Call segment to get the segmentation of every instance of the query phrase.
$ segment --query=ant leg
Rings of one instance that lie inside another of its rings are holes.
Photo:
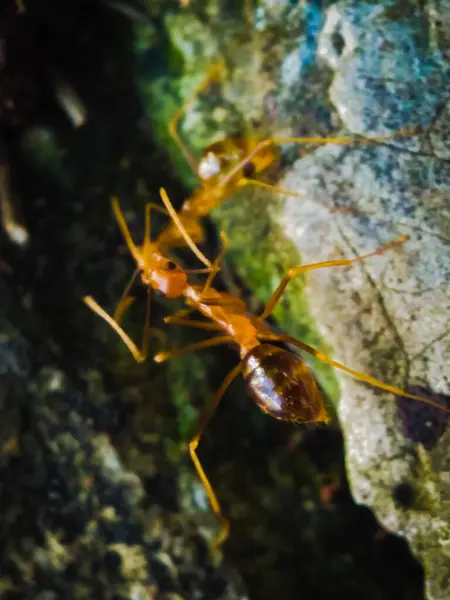
[[[235,307],[236,310],[240,310],[245,312],[245,303],[239,298],[227,295],[223,295],[217,298],[207,298],[209,297],[202,298],[202,303],[208,306]]]
[[[114,321],[119,324],[122,320],[124,314],[128,309],[134,302],[136,298],[128,296],[119,301],[113,316]]]
[[[164,208],[157,204],[152,202],[147,202],[145,206],[145,223],[144,244],[151,244],[151,209],[155,210],[158,212],[167,216],[170,216],[169,212]]]
[[[395,386],[387,384],[377,379],[365,374],[352,369],[330,358],[324,353],[290,336],[281,334],[264,334],[258,335],[258,339],[266,341],[277,341],[289,343],[298,347],[309,354],[313,356],[322,362],[330,365],[350,375],[360,381],[367,383],[372,386],[392,393],[395,395],[413,399],[430,405],[446,412],[450,412],[450,408],[447,408],[432,400],[424,397],[408,393]]]
[[[193,308],[186,308],[177,311],[171,315],[166,317],[165,317],[164,321],[170,324],[172,321],[172,319],[184,318],[196,310]]]
[[[187,319],[174,317],[170,318],[164,318],[165,323],[170,324],[193,327],[206,330],[216,331],[220,331],[223,329],[215,323],[213,323],[197,320]]]
[[[223,382],[215,395],[212,403],[202,419],[198,431],[189,444],[190,455],[198,475],[207,495],[212,508],[221,523],[221,529],[218,535],[213,542],[213,548],[216,549],[226,540],[229,534],[229,522],[223,515],[219,502],[210,482],[202,466],[197,454],[197,448],[201,438],[209,422],[213,416],[223,396],[230,385],[242,370],[242,363],[241,363],[229,373]]]
[[[168,129],[170,135],[180,149],[192,170],[197,176],[198,172],[198,162],[188,149],[180,137],[177,130],[177,126],[180,120],[183,116],[188,108],[208,85],[213,81],[219,79],[220,73],[220,64],[213,64],[208,70],[205,76],[194,91],[191,97],[187,99],[179,109],[175,113],[169,123]]]
[[[211,271],[206,281],[203,289],[202,294],[206,293],[206,292],[211,286],[215,277],[220,270],[219,264],[228,250],[228,240],[226,235],[224,231],[221,231],[220,234],[222,245],[222,247],[218,255],[214,261],[211,266]]]
[[[167,216],[169,216],[169,214],[166,209],[155,203],[151,202],[147,202],[146,204],[146,208],[147,206],[150,208]]]
[[[123,293],[114,313],[113,320],[119,323],[124,313],[134,301],[134,298],[128,298],[129,292],[135,282],[136,278],[141,271],[138,267],[134,272]],[[145,229],[143,247],[142,253],[145,261],[150,250],[151,242],[150,236],[151,226],[151,209],[167,214],[165,209],[153,203],[148,202],[145,207]],[[113,205],[114,211],[121,227],[124,232],[124,236],[127,240],[130,234],[116,197],[113,200]],[[148,320],[145,325],[148,329]]]
[[[221,331],[222,329],[219,325],[198,320],[186,319],[185,317],[194,312],[195,308],[191,308],[187,309],[182,309],[171,315],[164,318],[164,322],[167,324],[183,325],[201,328],[202,329],[216,331]]]
[[[279,194],[282,194],[297,198],[301,198],[304,199],[305,195],[297,193],[291,190],[270,184],[255,179],[243,178],[237,183],[240,188],[247,185],[251,185],[272,191]],[[315,203],[319,204],[325,207],[331,212],[349,213],[353,214],[354,212],[351,208],[345,207],[330,206],[324,202],[321,202],[320,199],[316,199]]]
[[[145,206],[145,216],[144,223],[145,221],[144,235],[141,253],[144,260],[144,264],[147,264],[151,262],[151,256],[154,250],[151,240],[151,209],[157,207],[157,209],[164,211],[162,208],[148,201]]]
[[[133,341],[113,318],[101,307],[98,304],[92,296],[85,296],[83,300],[87,306],[107,322],[116,332],[121,338],[130,351],[137,362],[140,363],[145,361],[146,355],[141,352]]]
[[[401,134],[396,134],[396,136],[382,136],[369,138],[341,137],[290,137],[268,138],[259,142],[251,152],[231,169],[223,179],[219,182],[218,187],[226,187],[231,180],[247,165],[253,160],[253,158],[263,150],[271,146],[291,143],[302,144],[310,143],[313,144],[324,144],[345,145],[361,141],[364,142],[375,142],[386,141]]]
[[[151,302],[152,296],[152,289],[149,287],[147,290],[146,318],[143,333],[141,351],[141,355],[146,358],[149,354],[149,345],[151,336],[157,337],[163,346],[163,347],[167,345],[167,334],[163,331],[159,329],[150,327]]]
[[[247,178],[243,177],[239,182],[239,187],[243,187],[247,185],[252,185],[280,193],[280,194],[284,194],[300,198],[304,198],[304,195],[300,194],[284,188],[276,186],[254,179]]]
[[[140,271],[136,269],[133,274],[130,280],[126,286],[114,313],[114,320],[119,323],[124,313],[134,301],[136,299],[128,296],[129,292],[134,284],[136,279]]]
[[[150,228],[151,226],[151,209],[167,214],[165,209],[153,203],[148,202],[145,207],[145,231],[144,236],[143,249],[140,251],[132,239],[129,229],[122,211],[117,197],[112,197],[112,203],[113,211],[120,228],[126,244],[130,251],[138,266],[138,271],[141,267],[144,259],[144,264],[151,250]],[[129,284],[130,288],[132,284],[137,273],[135,273],[132,280]],[[122,296],[125,296],[129,288],[128,287]]]
[[[164,188],[160,188],[160,192],[161,198],[169,214],[184,240],[194,254],[206,267],[211,268],[211,263],[199,249],[193,241],[184,227],[178,215],[173,207],[167,194]]]
[[[260,317],[263,321],[271,315],[274,309],[281,298],[289,282],[297,275],[310,271],[323,268],[341,266],[349,266],[355,263],[361,262],[371,257],[379,255],[385,252],[391,248],[400,245],[409,239],[409,236],[405,235],[381,246],[373,252],[350,259],[334,260],[321,262],[308,265],[301,265],[290,269],[286,275],[281,281],[277,288],[267,303],[265,308]]]
[[[187,274],[208,274],[211,272],[211,268],[202,268],[200,269],[183,269],[184,273]]]
[[[165,317],[164,321],[170,324],[172,321],[172,319],[184,318],[192,313],[197,309],[194,308],[185,308],[177,311],[171,315],[166,317]]]
[[[126,244],[130,252],[138,265],[140,265],[142,261],[141,255],[137,247],[132,238],[125,219],[120,207],[118,198],[113,196],[112,203],[113,211],[120,228]]]
[[[154,362],[161,363],[191,352],[223,344],[233,342],[233,336],[218,336],[206,340],[188,345],[184,347],[165,352],[160,352],[154,356]]]

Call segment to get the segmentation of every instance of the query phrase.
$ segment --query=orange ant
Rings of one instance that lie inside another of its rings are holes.
[[[150,212],[154,205],[148,203],[146,209],[144,244],[137,246],[132,238],[117,199],[113,199],[113,209],[125,241],[136,263],[136,272],[150,292],[157,289],[169,298],[184,297],[188,307],[165,319],[166,323],[189,326],[222,334],[181,348],[155,354],[154,361],[160,363],[187,353],[224,344],[231,344],[239,351],[240,362],[224,379],[189,446],[190,455],[213,509],[222,525],[213,545],[215,549],[228,538],[229,525],[223,514],[218,500],[197,455],[197,448],[204,431],[225,392],[236,377],[242,373],[249,395],[262,410],[277,419],[297,423],[325,423],[329,421],[321,394],[311,373],[303,360],[291,351],[278,347],[274,343],[287,342],[326,363],[370,385],[397,395],[421,401],[446,411],[450,411],[432,400],[408,393],[336,362],[323,353],[288,335],[273,333],[266,322],[281,298],[289,282],[298,275],[319,269],[336,266],[349,266],[385,252],[405,242],[408,236],[400,237],[370,253],[350,259],[332,260],[291,268],[274,291],[261,315],[255,316],[248,314],[244,303],[231,295],[214,289],[211,284],[219,270],[219,264],[226,251],[226,239],[222,233],[223,248],[213,264],[196,247],[173,208],[165,190],[160,189],[162,200],[180,234],[207,267],[196,271],[209,274],[204,285],[194,285],[189,283],[186,271],[162,255],[158,244],[150,240]],[[129,349],[137,362],[145,361],[148,351],[148,311],[143,343],[141,351],[119,324],[118,317],[112,317],[88,295],[83,301],[116,331]],[[185,318],[193,311],[199,312],[206,321]],[[127,301],[126,297],[120,301],[116,314],[120,314]]]
[[[345,145],[360,141],[369,142],[389,141],[393,136],[365,138],[361,140],[350,137],[273,137],[258,141],[250,136],[239,138],[230,138],[215,142],[208,146],[202,159],[198,161],[183,142],[177,130],[178,125],[183,116],[199,95],[213,82],[220,79],[222,67],[218,64],[213,64],[190,98],[178,109],[169,123],[169,133],[181,151],[192,170],[201,180],[202,186],[196,189],[192,195],[184,201],[179,212],[179,216],[192,239],[197,243],[202,243],[204,235],[200,219],[208,215],[211,211],[244,186],[253,185],[279,193],[302,198],[301,194],[251,178],[264,171],[277,160],[278,155],[273,147],[285,144],[330,144]],[[174,223],[169,223],[159,236],[158,241],[165,248],[184,245],[183,239]],[[349,213],[351,209],[327,207],[331,210],[338,210]],[[396,135],[406,135],[408,132],[400,132]]]

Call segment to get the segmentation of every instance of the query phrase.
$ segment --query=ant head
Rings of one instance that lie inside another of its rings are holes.
[[[250,178],[256,174],[262,172],[276,161],[279,153],[269,144],[262,145],[260,141],[249,136],[234,136],[213,143],[207,148],[204,156],[198,166],[198,176],[204,181],[210,181],[220,175],[225,175],[230,172],[234,172],[234,177],[238,178]]]
[[[247,143],[246,139],[236,135],[225,139],[214,142],[207,147],[204,156],[200,162],[198,168],[198,175],[204,181],[208,181],[219,175],[222,175],[235,165],[247,155]]]
[[[161,256],[158,263],[142,271],[142,280],[145,285],[149,285],[154,289],[158,290],[168,298],[173,298],[181,296],[187,284],[187,275],[180,265]]]

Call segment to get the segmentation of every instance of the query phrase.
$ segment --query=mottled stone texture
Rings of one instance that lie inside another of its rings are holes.
[[[447,86],[450,65],[436,40],[425,38],[431,22],[411,5],[405,12],[399,4],[387,3],[374,4],[343,2],[330,8],[319,41],[319,52],[335,73],[329,94],[345,126],[354,133],[377,135],[421,125],[418,135],[374,146],[346,148],[330,147],[318,150],[311,156],[297,162],[282,184],[305,194],[305,203],[287,199],[281,220],[306,262],[343,255],[362,254],[403,233],[411,239],[395,252],[341,272],[331,269],[309,278],[311,309],[335,349],[335,358],[360,370],[397,385],[437,399],[448,407],[450,340],[448,333],[450,262],[450,174],[447,145]],[[354,499],[371,507],[387,528],[406,536],[425,566],[429,598],[446,598],[450,595],[448,542],[450,538],[449,449],[445,415],[403,400],[399,412],[391,397],[345,378],[338,410],[347,443],[347,461]],[[332,205],[346,206],[355,212],[339,216],[318,209],[312,201],[316,197]],[[396,491],[407,484],[412,492],[407,502],[399,501]],[[334,48],[339,37],[339,52]]]

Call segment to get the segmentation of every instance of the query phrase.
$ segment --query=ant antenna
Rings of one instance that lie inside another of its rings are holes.
[[[117,221],[121,230],[124,240],[138,267],[138,268],[142,268],[143,264],[141,253],[136,245],[133,240],[129,230],[123,214],[120,208],[119,201],[117,197],[112,197],[112,205],[114,214]]]
[[[199,249],[194,242],[184,227],[178,215],[173,207],[167,194],[164,188],[160,188],[160,195],[163,202],[165,206],[167,211],[174,222],[179,231],[186,243],[195,255],[206,267],[211,268],[211,263],[206,257]]]
[[[397,396],[413,399],[432,406],[450,414],[450,408],[446,408],[441,404],[423,396],[414,395],[404,391],[396,386],[390,385],[368,375],[352,369],[330,358],[324,353],[290,336],[282,334],[264,334],[258,336],[259,339],[266,341],[279,341],[289,343],[297,347],[318,359],[322,362],[330,365],[350,375],[357,380],[367,383],[372,386],[389,392]]]
[[[220,263],[229,248],[228,239],[225,232],[221,230],[220,235],[222,246],[218,255],[214,261],[211,266],[211,270],[206,281],[203,289],[201,294],[205,294],[206,292],[211,286],[215,277],[220,270]]]
[[[135,359],[138,363],[144,362],[146,358],[145,350],[141,352],[133,341],[123,329],[95,300],[92,296],[85,296],[83,299],[84,303],[99,316],[108,323],[111,328],[118,334],[130,351]]]

